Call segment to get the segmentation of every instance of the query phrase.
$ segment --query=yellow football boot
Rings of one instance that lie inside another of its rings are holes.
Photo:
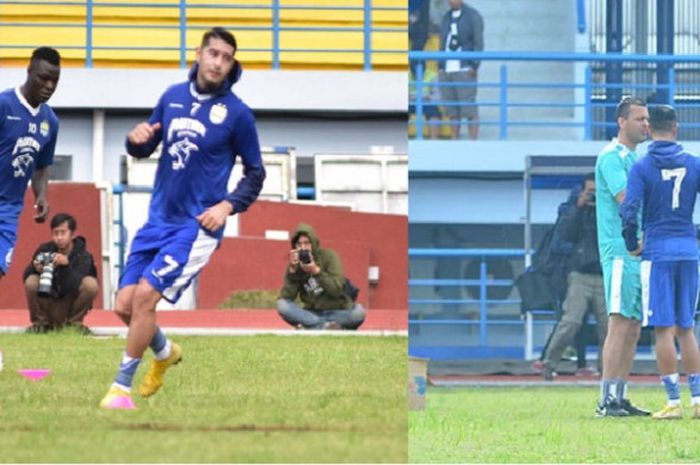
[[[653,414],[652,417],[654,419],[660,419],[664,420],[671,419],[682,419],[682,410],[680,405],[674,406],[666,405],[663,409]]]
[[[156,393],[162,385],[165,372],[169,367],[178,363],[182,360],[182,349],[178,344],[172,343],[171,353],[166,359],[159,361],[154,358],[147,372],[138,388],[139,395],[143,397],[148,397]]]

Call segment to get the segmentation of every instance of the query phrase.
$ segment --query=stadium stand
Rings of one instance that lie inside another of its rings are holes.
[[[23,64],[26,52],[34,46],[38,35],[59,49],[70,64],[80,66],[127,67],[184,66],[184,61],[191,62],[203,30],[216,23],[236,30],[241,46],[239,57],[252,68],[341,69],[406,69],[406,5],[397,0],[351,0],[333,2],[284,0],[265,6],[251,0],[242,0],[235,3],[200,0],[187,1],[155,0],[148,2],[132,2],[128,5],[102,2],[19,1],[0,5],[0,18],[5,29],[13,32],[4,36],[0,48],[0,62],[4,64]]]

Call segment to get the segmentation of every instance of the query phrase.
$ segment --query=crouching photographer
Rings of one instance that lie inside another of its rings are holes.
[[[90,334],[89,329],[83,325],[83,320],[98,292],[97,272],[92,255],[86,249],[86,241],[84,237],[74,235],[78,224],[73,216],[60,212],[53,217],[50,224],[51,228],[52,240],[40,245],[33,255],[32,261],[25,270],[23,276],[28,305],[30,313],[31,325],[26,331],[33,333],[42,333],[67,326],[75,327],[85,334]]]
[[[335,251],[321,248],[319,239],[311,226],[301,223],[296,229],[291,241],[292,249],[289,253],[289,258],[285,276],[284,286],[281,291],[277,306],[280,316],[291,325],[298,328],[317,329],[357,329],[365,320],[365,311],[361,305],[354,302],[359,290],[344,276],[341,262]],[[303,308],[296,304],[295,299],[299,296],[302,302]]]

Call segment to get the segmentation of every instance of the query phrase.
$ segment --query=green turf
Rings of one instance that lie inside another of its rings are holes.
[[[685,419],[678,421],[658,421],[645,417],[623,418],[593,418],[598,392],[596,387],[584,388],[543,388],[476,387],[451,389],[430,388],[427,394],[427,409],[423,412],[410,412],[409,417],[409,461],[413,463],[633,463],[700,463],[700,420],[691,420],[687,408]],[[636,404],[652,409],[662,407],[665,401],[663,387],[656,388],[630,388],[631,397]],[[689,405],[689,395],[687,385],[682,390],[682,401]]]
[[[135,398],[138,411],[104,411],[96,407],[113,380],[125,343],[124,339],[99,339],[64,333],[43,335],[0,335],[0,345],[5,357],[5,370],[0,373],[0,462],[405,462],[407,457],[406,368],[406,337],[304,337],[298,336],[175,337],[184,349],[184,361],[169,371],[163,389],[150,399]],[[41,382],[31,382],[17,375],[17,368],[52,368],[54,373]],[[152,358],[148,353],[136,377],[135,385],[139,382]]]

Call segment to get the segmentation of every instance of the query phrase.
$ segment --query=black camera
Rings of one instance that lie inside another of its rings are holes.
[[[311,258],[309,250],[305,249],[301,249],[298,254],[300,262],[304,264],[308,264],[311,263]]]
[[[55,257],[55,253],[49,252],[41,252],[36,256],[36,260],[40,262],[44,267],[39,279],[38,296],[44,298],[50,297],[52,285],[54,269],[53,261]]]
[[[461,48],[461,44],[458,36],[456,35],[451,35],[449,40],[448,47],[450,51],[457,51]]]
[[[595,192],[590,192],[586,194],[586,202],[590,204],[592,204],[596,202]]]

